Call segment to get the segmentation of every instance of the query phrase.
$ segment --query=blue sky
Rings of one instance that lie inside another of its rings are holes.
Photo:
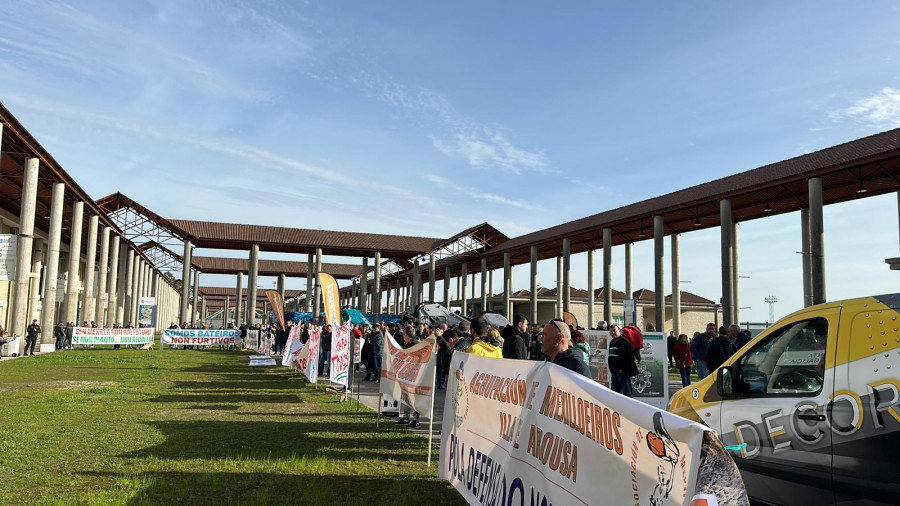
[[[6,0],[0,20],[0,99],[95,199],[119,190],[166,217],[445,237],[484,220],[515,236],[900,126],[900,6],[892,2],[718,2],[614,4],[608,2],[556,4],[521,2],[296,2],[168,1],[78,2]],[[888,271],[883,259],[900,255],[895,194],[826,208],[827,290],[830,299],[896,291],[896,273]],[[744,318],[767,320],[766,294],[779,296],[778,317],[801,306],[798,214],[741,224],[742,305]],[[712,299],[719,298],[717,229],[682,236],[682,288]],[[651,243],[636,244],[635,285],[652,288]],[[586,287],[584,255],[573,259],[573,285]],[[622,248],[614,249],[614,287],[622,290]],[[539,282],[554,285],[555,265],[541,262]],[[207,275],[203,284],[231,285],[230,279]],[[527,267],[518,268],[515,288],[525,288]],[[197,251],[201,254],[241,255],[236,252]]]

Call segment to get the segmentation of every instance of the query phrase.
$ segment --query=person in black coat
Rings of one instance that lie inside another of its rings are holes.
[[[737,349],[732,339],[728,336],[725,328],[721,327],[719,331],[719,335],[712,340],[709,345],[706,357],[706,361],[710,374],[723,364],[729,358],[735,353]]]
[[[504,340],[502,350],[503,358],[526,360],[528,359],[528,343],[529,339],[526,333],[528,321],[523,315],[515,315],[513,325],[506,326],[501,333]]]

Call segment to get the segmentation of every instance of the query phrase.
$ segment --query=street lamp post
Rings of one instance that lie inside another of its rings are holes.
[[[774,306],[778,301],[777,296],[771,295],[766,297],[765,297],[764,301],[769,305],[769,324],[774,323]]]

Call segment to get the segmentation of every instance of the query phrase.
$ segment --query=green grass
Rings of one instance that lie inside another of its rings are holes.
[[[0,504],[391,504],[464,504],[458,493],[436,477],[437,446],[434,447],[432,468],[426,466],[427,440],[386,424],[376,430],[374,413],[338,401],[335,395],[314,388],[300,375],[283,368],[250,368],[244,354],[214,350],[178,350],[152,351],[94,349],[55,353],[33,358],[0,362]]]

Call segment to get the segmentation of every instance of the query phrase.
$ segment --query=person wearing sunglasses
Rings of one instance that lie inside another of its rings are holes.
[[[590,377],[590,372],[579,354],[575,354],[571,346],[571,332],[568,326],[560,319],[553,319],[544,326],[543,333],[541,339],[541,351],[547,358],[551,362],[578,373],[586,377]]]

